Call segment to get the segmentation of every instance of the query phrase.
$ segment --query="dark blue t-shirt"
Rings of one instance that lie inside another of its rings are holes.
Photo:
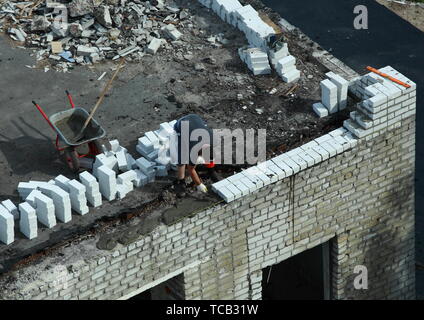
[[[178,164],[187,164],[187,161],[181,157],[182,145],[184,141],[181,141],[182,137],[181,132],[181,125],[182,121],[188,121],[188,126],[189,124],[188,131],[188,137],[189,141],[184,142],[188,143],[189,155],[193,147],[197,145],[199,142],[204,144],[208,143],[212,146],[213,135],[212,131],[203,120],[202,118],[195,114],[190,114],[181,118],[175,123],[174,128],[178,135]],[[197,129],[203,129],[207,131],[209,135],[209,141],[203,141],[201,137],[196,138],[193,142],[190,139],[192,132]],[[188,164],[193,165],[196,163],[188,156]]]

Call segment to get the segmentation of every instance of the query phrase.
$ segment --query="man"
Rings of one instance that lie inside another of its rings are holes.
[[[212,179],[216,180],[217,178],[213,169],[214,165],[212,160],[212,145],[213,135],[212,131],[203,120],[198,115],[190,114],[179,119],[174,126],[174,129],[177,134],[178,147],[175,151],[176,155],[176,159],[174,159],[177,164],[178,171],[177,174],[177,179],[175,184],[175,188],[180,196],[184,195],[185,186],[185,175],[186,169],[196,186],[197,190],[206,193],[208,192],[207,188],[202,181],[196,170],[196,165],[204,165],[208,170],[211,175]],[[191,140],[190,138],[194,130],[196,135],[196,133],[203,133],[203,135]],[[200,150],[196,153],[197,147]]]

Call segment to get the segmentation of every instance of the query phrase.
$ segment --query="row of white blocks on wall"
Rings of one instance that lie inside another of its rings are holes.
[[[252,167],[218,182],[212,185],[212,189],[222,197],[226,202],[230,202],[254,192],[262,187],[281,180],[344,152],[349,149],[353,148],[357,143],[357,138],[350,132],[344,128],[339,128],[329,133],[301,146],[267,161]]]

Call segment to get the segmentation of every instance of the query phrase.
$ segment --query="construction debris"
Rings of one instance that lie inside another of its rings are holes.
[[[6,32],[14,41],[21,42],[24,46],[38,50],[36,54],[37,61],[48,59],[54,69],[65,71],[72,68],[73,64],[91,64],[107,59],[116,59],[126,56],[128,61],[138,60],[146,53],[155,54],[161,45],[166,42],[165,37],[169,42],[180,40],[183,34],[181,28],[192,27],[191,18],[187,10],[183,10],[163,1],[115,0],[64,0],[59,2],[43,1],[32,1],[16,2],[12,0],[0,1],[0,32]],[[67,21],[61,16],[64,11],[68,14]]]

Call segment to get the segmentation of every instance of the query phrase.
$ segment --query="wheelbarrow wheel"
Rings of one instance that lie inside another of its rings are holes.
[[[65,150],[65,160],[68,166],[71,170],[72,172],[76,173],[78,172],[80,168],[80,164],[78,155],[77,151],[73,148],[68,148],[66,149]]]

